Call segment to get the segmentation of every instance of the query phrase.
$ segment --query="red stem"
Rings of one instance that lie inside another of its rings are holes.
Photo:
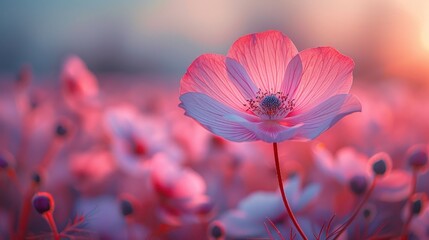
[[[308,239],[303,231],[294,215],[286,197],[283,184],[280,167],[279,159],[278,154],[277,143],[273,143],[274,156],[275,160],[277,176],[278,182],[282,197],[284,205],[296,229],[304,240]]]
[[[45,215],[47,221],[54,235],[54,239],[56,240],[60,240],[60,235],[57,229],[57,227],[53,217],[52,212],[47,212]]]
[[[409,208],[408,215],[403,227],[401,236],[401,240],[403,239],[407,239],[407,234],[409,226],[411,222],[413,216],[412,209],[412,198],[414,194],[416,191],[417,173],[417,172],[414,168],[412,174],[412,179],[411,186],[412,188],[409,197],[407,201],[407,205],[409,205]]]
[[[17,235],[17,239],[24,239],[25,236],[27,231],[28,222],[30,214],[32,197],[36,191],[36,185],[32,183],[26,194],[23,201],[22,210],[19,220],[18,230]]]
[[[350,225],[354,220],[364,205],[367,201],[373,191],[375,187],[377,178],[374,178],[371,185],[369,189],[364,196],[364,198],[363,199],[355,210],[353,214],[346,222],[346,223],[341,226],[339,231],[334,238],[335,239],[337,239]]]
[[[59,143],[57,139],[55,139],[55,136],[54,136],[48,149],[45,153],[45,154],[42,160],[38,165],[39,170],[40,172],[44,172],[52,162],[56,155],[59,149]]]

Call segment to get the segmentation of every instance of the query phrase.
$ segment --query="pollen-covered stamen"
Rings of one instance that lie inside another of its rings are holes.
[[[255,99],[248,99],[247,103],[243,105],[248,107],[246,111],[250,111],[259,116],[265,118],[272,119],[285,117],[294,107],[295,103],[294,104],[294,99],[289,99],[289,95],[285,95],[281,92],[275,92],[275,93],[268,91],[263,92],[259,89],[256,95],[257,95]]]

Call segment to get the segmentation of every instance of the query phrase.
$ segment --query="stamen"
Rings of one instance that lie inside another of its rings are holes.
[[[295,105],[294,99],[289,99],[289,95],[284,95],[281,91],[273,93],[272,91],[267,91],[263,92],[260,88],[256,94],[255,99],[248,99],[246,104],[243,105],[247,107],[246,111],[250,111],[259,116],[263,118],[272,119],[276,119],[285,117],[290,111],[292,111]]]

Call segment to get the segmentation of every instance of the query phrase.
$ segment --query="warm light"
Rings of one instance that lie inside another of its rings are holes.
[[[429,20],[427,23],[423,25],[421,32],[421,41],[424,49],[428,51],[429,51]]]

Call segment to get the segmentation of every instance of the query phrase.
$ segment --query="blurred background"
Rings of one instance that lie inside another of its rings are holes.
[[[424,0],[355,0],[349,1],[337,0],[315,1],[306,0],[298,1],[219,0],[215,1],[185,0],[160,0],[156,1],[142,0],[126,0],[122,1],[102,0],[86,1],[3,1],[0,5],[0,74],[15,74],[23,63],[30,64],[37,76],[58,74],[62,63],[66,56],[73,54],[80,56],[88,65],[90,69],[99,74],[117,72],[128,74],[163,76],[177,83],[188,66],[199,55],[210,52],[225,54],[232,43],[242,35],[272,29],[280,30],[291,38],[300,50],[321,46],[332,46],[357,61],[355,75],[362,81],[400,80],[419,85],[428,85],[429,70],[426,66],[429,59],[429,2]]]
[[[197,239],[216,238],[212,232],[218,221],[228,227],[224,232],[231,239],[263,236],[268,232],[243,234],[242,230],[255,230],[254,226],[263,227],[266,219],[252,219],[254,209],[282,213],[272,205],[246,198],[257,191],[276,191],[271,145],[261,142],[235,144],[213,135],[184,115],[178,104],[180,79],[194,59],[205,53],[226,54],[233,42],[243,35],[275,29],[290,37],[299,50],[329,45],[356,61],[352,91],[360,100],[363,110],[344,119],[314,141],[302,143],[285,141],[279,146],[284,176],[302,178],[303,187],[317,185],[308,206],[300,215],[317,229],[325,225],[325,220],[335,215],[334,225],[343,223],[358,199],[349,188],[349,179],[339,181],[331,176],[344,173],[381,151],[390,154],[393,166],[404,178],[391,177],[390,183],[380,187],[388,193],[396,191],[396,198],[388,200],[370,199],[378,206],[372,226],[377,227],[384,221],[394,223],[384,232],[398,235],[401,228],[402,207],[414,195],[409,191],[411,171],[408,165],[409,152],[415,144],[422,144],[429,152],[429,97],[429,0],[285,0],[281,1],[241,0],[160,0],[24,1],[0,1],[0,240],[17,235],[49,233],[49,228],[31,206],[31,198],[37,190],[51,193],[56,202],[55,218],[61,230],[67,232],[66,222],[74,216],[84,214],[84,229],[94,232],[102,239],[122,239],[126,236],[145,236],[150,239]],[[239,225],[226,224],[238,205],[246,200],[256,204],[241,221],[232,220]],[[428,239],[429,217],[411,224],[412,232],[416,234],[421,230],[422,239]],[[429,170],[413,183],[419,192],[428,193]],[[145,143],[174,163],[157,162],[156,154],[147,154]],[[167,195],[162,186],[189,195],[187,201]],[[127,200],[135,211],[128,217],[119,207]],[[344,156],[344,166],[333,167],[322,166]],[[284,215],[272,217],[279,220],[278,226],[288,227]],[[425,211],[429,215],[429,203]]]

